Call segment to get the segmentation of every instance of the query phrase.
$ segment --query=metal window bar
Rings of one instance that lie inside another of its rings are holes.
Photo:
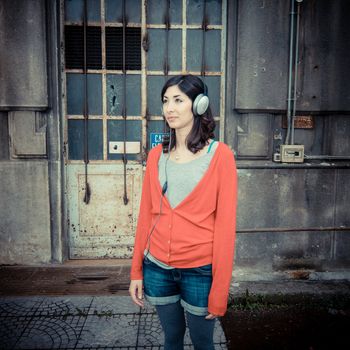
[[[89,161],[88,144],[88,125],[89,121],[88,102],[88,91],[87,68],[87,0],[84,0],[84,11],[83,20],[84,46],[84,64],[83,68],[84,74],[84,116],[84,153],[85,175],[85,190],[84,199],[83,199],[86,204],[89,204],[91,196],[91,190],[90,186],[88,182],[88,165]]]
[[[127,116],[126,118],[127,113],[126,108],[126,19],[127,21],[126,16],[125,8],[126,6],[125,1],[127,0],[123,0],[122,8],[123,24],[123,112],[124,124],[123,122],[124,130],[124,140],[123,159],[124,181],[124,194],[123,199],[124,205],[127,205],[129,201],[128,197],[127,188],[126,168],[127,162],[126,147],[127,127],[126,122]]]
[[[206,0],[204,0],[203,3],[203,11],[202,30],[202,53],[201,72],[201,76],[205,77],[206,71],[205,53],[206,43],[206,35],[208,20],[206,12]]]
[[[166,35],[165,50],[165,57],[164,70],[164,74],[167,78],[169,71],[169,39],[170,19],[170,15],[169,11],[170,7],[170,0],[167,0],[167,3],[166,10],[164,18]]]
[[[165,52],[164,71],[164,75],[167,79],[169,72],[169,40],[170,20],[170,0],[167,0],[166,11],[164,16],[165,32],[166,37],[165,38]],[[169,127],[168,127],[164,117],[163,128],[163,133],[169,133],[171,132]]]

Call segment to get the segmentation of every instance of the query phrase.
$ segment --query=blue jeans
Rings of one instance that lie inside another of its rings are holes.
[[[206,320],[208,301],[208,296],[210,291],[212,280],[211,265],[208,265],[196,268],[176,269],[167,270],[162,268],[145,257],[143,264],[144,286],[144,293],[146,298],[151,304],[155,305],[165,337],[164,350],[183,350],[184,336],[186,328],[186,321],[184,311],[186,309],[187,322],[192,342],[196,350],[214,350],[213,338],[215,319],[211,320]]]
[[[198,316],[206,316],[208,313],[207,309],[208,305],[208,297],[212,282],[212,266],[211,264],[200,267],[192,268],[177,268],[169,270],[161,267],[145,257],[143,262],[144,292],[146,299],[153,305],[165,305],[175,303],[180,300],[182,307],[188,312]]]

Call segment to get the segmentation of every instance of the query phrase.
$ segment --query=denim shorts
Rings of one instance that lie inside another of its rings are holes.
[[[145,257],[143,262],[144,292],[146,299],[153,305],[165,305],[174,303],[180,300],[181,304],[186,311],[198,316],[204,316],[208,314],[208,296],[211,288],[212,280],[212,264],[194,268],[184,268],[164,269]]]

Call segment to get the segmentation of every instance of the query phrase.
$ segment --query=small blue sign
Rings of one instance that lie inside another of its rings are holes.
[[[152,148],[163,142],[163,138],[169,134],[167,133],[150,133],[150,148]]]

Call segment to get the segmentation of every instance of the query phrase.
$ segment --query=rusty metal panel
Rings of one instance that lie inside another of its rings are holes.
[[[297,129],[312,129],[315,127],[314,116],[310,115],[306,115],[304,116],[295,116],[294,119],[294,128]],[[282,122],[282,127],[286,129],[288,128],[287,116],[285,115],[283,115]]]
[[[123,204],[123,165],[115,165],[97,164],[89,166],[89,182],[91,189],[91,197],[90,202],[87,206],[83,200],[85,189],[84,165],[72,164],[68,168],[67,186],[69,197],[69,230],[71,258],[96,258],[109,257],[122,258],[129,257],[134,238],[135,227],[137,219],[140,192],[137,190],[141,187],[142,177],[142,166],[128,166],[127,183],[129,198],[128,206]]]
[[[0,5],[0,48],[1,52],[0,69],[0,108],[21,108],[42,109],[48,107],[47,76],[46,38],[45,33],[46,29],[45,20],[45,0],[39,0],[23,1],[21,0],[1,0]]]
[[[238,116],[237,127],[237,132],[238,140],[236,152],[239,157],[246,157],[265,158],[269,157],[270,153],[271,123],[271,115],[265,114],[241,114]]]
[[[298,80],[298,89],[297,109],[304,111],[350,111],[350,70],[349,66],[350,48],[350,36],[349,25],[350,3],[348,0],[319,0],[317,1],[303,1],[301,5],[301,19],[300,44],[299,49],[300,55],[299,60],[300,64]]]
[[[237,79],[235,93],[235,108],[242,110],[282,110],[286,108],[288,73],[289,35],[289,1],[281,0],[267,0],[263,1],[253,0],[238,0],[237,33]]]

